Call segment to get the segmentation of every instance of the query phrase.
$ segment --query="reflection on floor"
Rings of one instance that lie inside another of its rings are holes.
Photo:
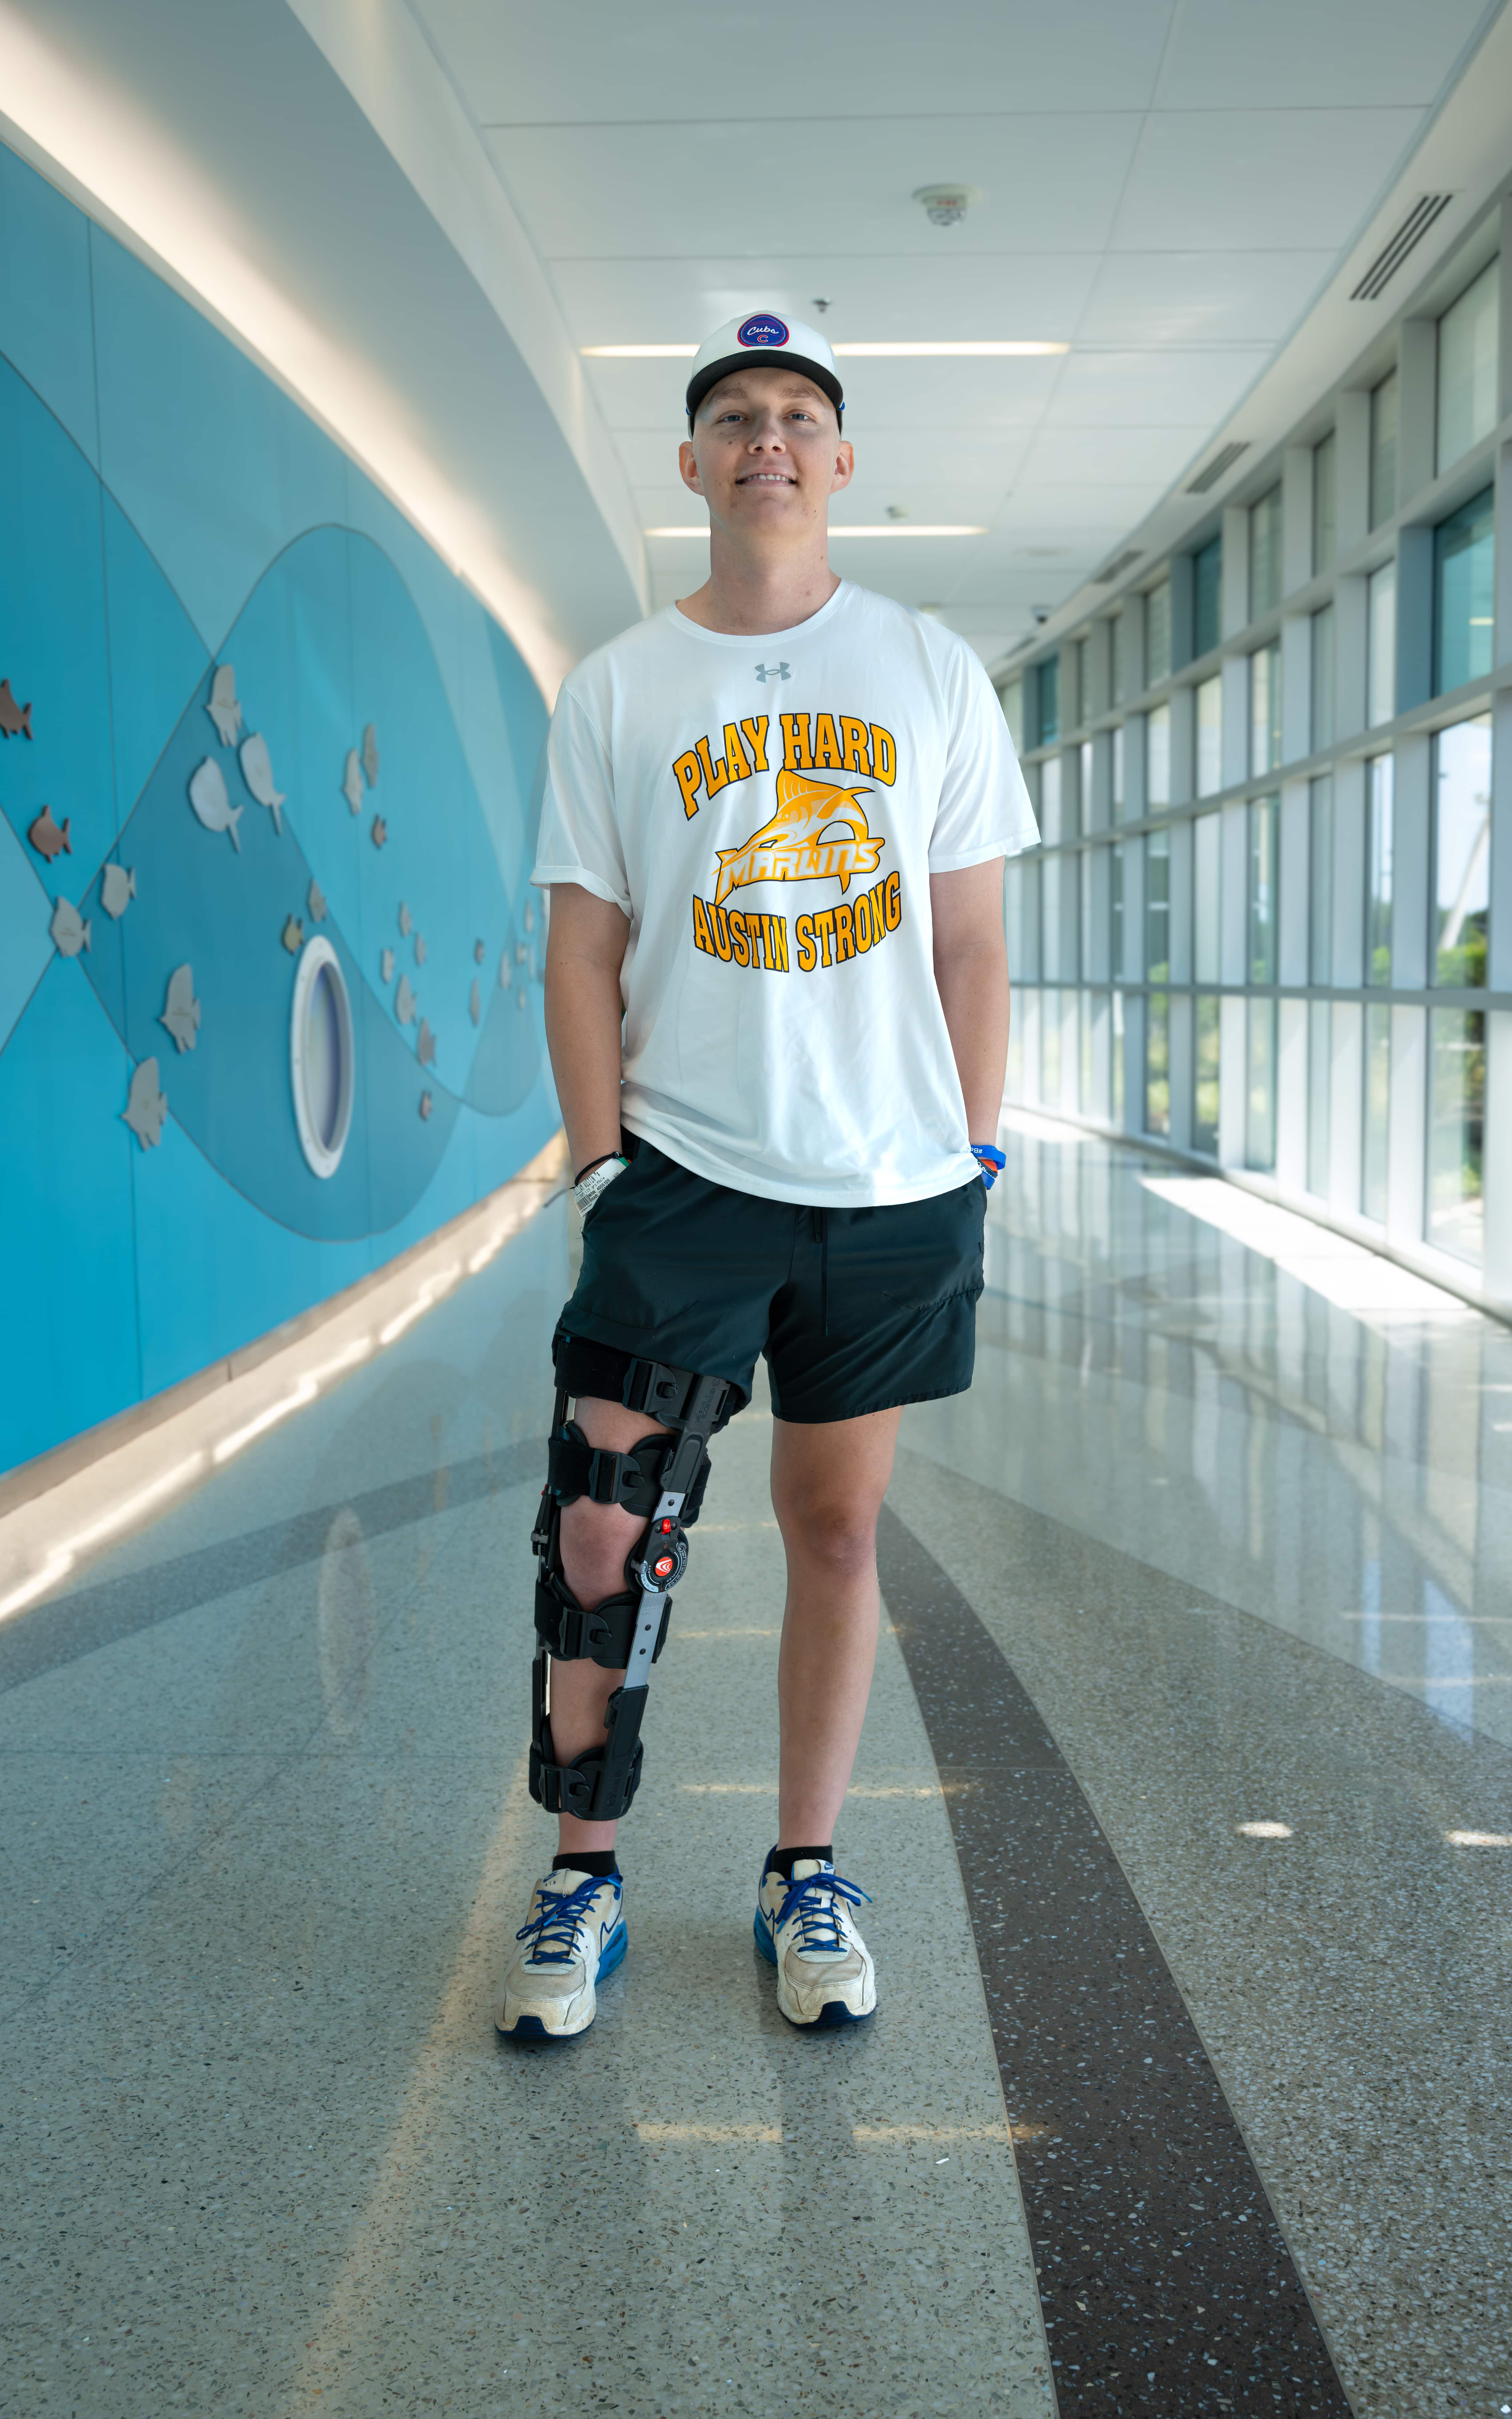
[[[764,1489],[770,1421],[759,1404],[724,1437],[648,1724],[648,1780],[625,1841],[631,1953],[589,2038],[528,2056],[495,2042],[489,1995],[549,1837],[524,1790],[532,1515],[549,1403],[546,1345],[568,1269],[560,1203],[373,1364],[0,1632],[0,1766],[6,1792],[6,2407],[26,2415],[545,2411],[1047,2414],[1354,2411],[1379,2419],[1512,2404],[1506,2011],[1512,1974],[1512,1335],[1440,1297],[1394,1295],[1262,1223],[1242,1241],[1139,1155],[1041,1126],[1009,1133],[1010,1173],[994,1198],[976,1390],[909,1413],[884,1554],[894,1615],[843,1840],[886,1993],[875,2026],[814,2042],[783,2026],[748,1931],[756,1867],[771,1834],[779,1553]]]

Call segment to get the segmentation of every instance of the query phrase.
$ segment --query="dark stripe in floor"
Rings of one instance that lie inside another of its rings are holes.
[[[372,1539],[527,1482],[545,1480],[545,1439],[518,1441],[494,1453],[376,1487],[345,1502],[317,1507],[281,1522],[43,1601],[0,1631],[0,1692],[153,1626],[320,1558],[338,1511],[354,1512],[365,1538]]]
[[[885,1507],[879,1531],[880,1580],[929,1733],[950,1820],[978,1951],[1032,2242],[1061,2419],[1205,2419],[1236,2412],[1275,2419],[1347,2419],[1350,2407],[1262,2184],[1173,1977],[1087,1799],[1027,1694],[971,1605],[896,1515]]]

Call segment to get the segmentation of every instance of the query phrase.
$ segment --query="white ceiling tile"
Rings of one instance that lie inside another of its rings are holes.
[[[913,0],[872,0],[864,17],[813,8],[811,0],[767,0],[758,21],[740,11],[711,11],[705,0],[657,0],[655,8],[626,9],[621,0],[559,0],[552,8],[501,8],[496,0],[415,0],[415,6],[479,122],[597,122],[740,116],[741,122],[787,122],[803,113],[822,131],[847,117],[866,121],[910,112],[939,116],[990,92],[1002,106],[1023,111],[1139,109],[1149,105],[1173,12],[1172,0],[952,0],[948,9],[920,10]]]
[[[850,341],[1069,340],[1092,296],[1103,258],[1100,252],[995,254],[963,254],[952,246],[953,230],[938,231],[938,251],[896,258],[825,254],[798,257],[561,260],[552,274],[577,343],[696,343],[723,321],[762,306],[810,320],[836,344]],[[815,310],[818,296],[829,300],[826,314]]]
[[[1110,446],[1106,428],[1042,428],[1031,445],[1014,497],[1041,485],[1076,481],[1092,485],[1119,485],[1148,479],[1158,491],[1167,485],[1206,441],[1209,423],[1204,422],[1185,426],[1125,427]]]
[[[1258,110],[1230,108],[1210,113],[1159,113],[1149,119],[1118,217],[1114,250],[1174,249],[1262,249],[1344,244],[1421,123],[1421,112],[1409,109],[1319,109]]]
[[[1240,341],[1269,346],[1282,339],[1335,266],[1337,251],[1313,248],[1285,252],[1115,253],[1103,260],[1075,331],[1078,343],[1148,347]]]
[[[1372,107],[1430,102],[1486,11],[1480,0],[1197,0],[1178,13],[1162,73],[1155,105],[1162,108],[1225,111],[1241,96],[1250,107]]]
[[[965,116],[810,124],[782,121],[764,132],[760,183],[729,171],[745,135],[740,121],[507,129],[485,136],[532,239],[545,259],[834,253],[938,257],[946,242],[958,254],[1099,249],[1106,239],[1142,121],[1129,116]],[[910,196],[918,186],[945,178],[964,178],[983,193],[963,224],[945,232],[933,227]]]
[[[1113,428],[1206,423],[1210,426],[1226,414],[1270,358],[1268,347],[1218,350],[1077,351],[1067,360],[1055,396],[1054,425]]]

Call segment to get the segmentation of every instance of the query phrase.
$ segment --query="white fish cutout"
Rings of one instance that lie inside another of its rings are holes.
[[[401,901],[398,913],[398,927],[401,936],[408,937],[412,930],[412,918],[408,905]]]
[[[393,979],[395,963],[395,953],[392,948],[385,948],[381,952],[380,958],[381,978],[386,987]]]
[[[523,914],[523,929],[527,934],[532,933],[535,927],[535,917],[533,901],[527,901]]]
[[[100,882],[101,905],[113,919],[119,919],[130,902],[136,895],[136,877],[134,869],[127,869],[113,861],[102,868]]]
[[[253,733],[240,745],[239,757],[243,777],[255,799],[269,809],[272,816],[276,834],[282,836],[281,808],[287,795],[276,790],[267,742],[262,733]]]
[[[406,976],[400,975],[395,998],[395,1012],[399,1022],[404,1025],[413,1022],[417,1008],[417,1001]]]
[[[186,963],[175,969],[169,978],[164,1009],[158,1020],[171,1034],[180,1054],[196,1046],[202,1013],[201,1002],[194,996],[192,966]]]
[[[515,953],[517,963],[523,964],[528,963],[530,953],[527,944],[517,942]]]
[[[470,1014],[475,1026],[481,1024],[481,995],[479,982],[475,977],[471,983],[469,998]]]
[[[236,693],[236,678],[233,667],[227,663],[218,667],[213,677],[207,710],[215,726],[222,746],[235,745],[242,728],[242,711]]]
[[[349,748],[346,754],[344,778],[341,787],[351,812],[355,817],[362,810],[363,790],[360,758],[357,748]]]
[[[312,920],[317,923],[325,920],[328,911],[327,901],[317,882],[312,876],[307,894],[307,909]]]
[[[435,1037],[424,1016],[421,1020],[417,1040],[417,1055],[421,1065],[432,1065],[435,1060],[437,1044]]]
[[[190,801],[196,817],[208,831],[228,833],[234,846],[239,854],[239,841],[237,827],[243,810],[242,805],[231,803],[224,776],[217,762],[208,756],[191,777],[188,787]]]
[[[417,965],[424,965],[428,952],[426,945],[423,935],[417,934],[415,938],[414,952]]]
[[[364,727],[362,747],[362,766],[368,787],[376,788],[379,774],[379,757],[374,726],[370,723]]]
[[[121,1117],[135,1134],[144,1148],[155,1148],[161,1141],[162,1132],[168,1111],[168,1104],[160,1084],[157,1057],[148,1057],[140,1062],[133,1071],[129,1090],[128,1104]]]
[[[68,958],[75,957],[91,948],[91,923],[81,917],[77,907],[64,897],[58,896],[50,924],[50,933],[60,954]]]

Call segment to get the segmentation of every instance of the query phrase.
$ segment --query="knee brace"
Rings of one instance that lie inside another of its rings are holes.
[[[590,1821],[614,1821],[630,1808],[643,1762],[640,1733],[650,1673],[666,1638],[671,1592],[687,1565],[687,1529],[697,1519],[710,1467],[706,1443],[739,1406],[740,1390],[732,1384],[560,1333],[553,1345],[557,1392],[549,1445],[548,1477],[532,1538],[537,1560],[530,1789],[537,1804]],[[625,1561],[625,1590],[589,1610],[580,1606],[566,1580],[559,1548],[562,1507],[582,1496],[643,1516],[647,1525]],[[551,1659],[592,1659],[605,1669],[625,1669],[625,1682],[609,1699],[605,1744],[564,1765],[554,1759],[548,1718]],[[587,1395],[616,1401],[660,1422],[670,1433],[648,1433],[625,1454],[593,1448],[566,1411],[568,1398]]]

